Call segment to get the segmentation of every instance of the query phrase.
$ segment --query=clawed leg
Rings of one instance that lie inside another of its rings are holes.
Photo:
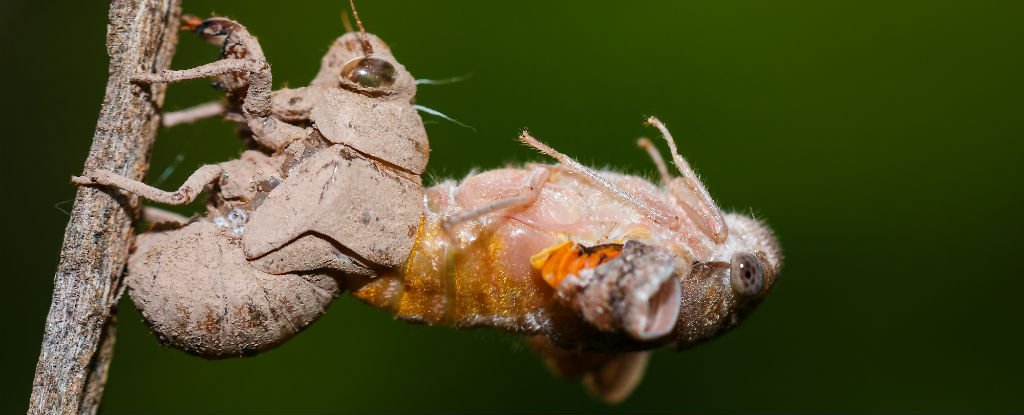
[[[145,199],[164,204],[175,205],[191,204],[207,185],[221,178],[223,170],[219,165],[204,165],[192,174],[178,190],[173,192],[164,191],[148,185],[142,182],[127,178],[105,170],[97,170],[86,176],[73,177],[71,182],[77,185],[96,185],[107,186],[133,193]]]
[[[162,127],[172,127],[177,125],[194,123],[201,120],[221,115],[224,113],[225,109],[224,103],[220,101],[214,101],[177,111],[167,112],[162,115]]]
[[[167,70],[160,73],[138,73],[131,77],[131,82],[144,83],[172,83],[218,76],[230,73],[243,72],[256,72],[268,70],[269,66],[266,61],[247,59],[224,59],[193,68],[182,70]]]
[[[704,233],[720,244],[727,239],[728,230],[722,213],[686,160],[679,154],[672,136],[665,125],[655,117],[649,117],[646,123],[655,127],[661,132],[669,147],[674,163],[682,177],[678,180],[673,179],[669,181],[670,190],[676,197],[682,201],[682,206],[695,221]],[[660,154],[656,157],[660,159]]]
[[[219,76],[233,73],[248,72],[248,86],[246,98],[243,104],[243,111],[247,116],[256,117],[269,117],[271,105],[271,73],[269,64],[265,60],[253,59],[223,59],[186,70],[170,70],[159,73],[138,73],[131,78],[131,82],[144,83],[171,83]]]

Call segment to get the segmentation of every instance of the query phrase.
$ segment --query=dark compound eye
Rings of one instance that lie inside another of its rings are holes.
[[[358,85],[368,88],[379,88],[391,86],[395,81],[397,71],[393,65],[386,60],[370,57],[361,57],[349,61],[342,69],[341,74],[344,78]]]
[[[761,261],[754,255],[747,253],[736,253],[731,260],[730,283],[734,291],[741,296],[755,296],[759,294],[764,285],[764,270]]]

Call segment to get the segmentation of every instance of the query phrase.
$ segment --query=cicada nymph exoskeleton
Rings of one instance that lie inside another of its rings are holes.
[[[200,167],[177,192],[165,192],[107,171],[93,171],[73,180],[78,184],[113,186],[165,204],[188,204],[204,191],[208,192],[207,215],[185,219],[150,208],[145,211],[151,219],[165,223],[138,236],[125,279],[129,294],[149,325],[164,343],[205,357],[226,357],[254,354],[280,344],[316,319],[342,290],[341,279],[354,275],[367,276],[405,264],[422,217],[423,190],[420,177],[428,161],[429,145],[422,121],[412,103],[417,83],[380,39],[361,30],[338,37],[322,60],[321,69],[309,86],[271,91],[271,70],[256,39],[240,23],[218,16],[207,20],[186,19],[186,26],[202,38],[221,46],[221,60],[187,70],[137,75],[134,81],[142,84],[214,77],[226,100],[163,116],[166,125],[191,121],[219,114],[240,123],[240,132],[249,149],[237,160]]]

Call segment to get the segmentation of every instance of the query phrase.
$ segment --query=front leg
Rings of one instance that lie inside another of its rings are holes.
[[[155,202],[170,205],[182,205],[190,203],[202,192],[205,186],[221,178],[223,171],[220,165],[206,165],[201,167],[191,175],[177,191],[171,192],[164,191],[148,185],[140,181],[130,179],[105,170],[97,170],[86,176],[77,176],[72,178],[72,183],[79,185],[95,185],[106,186],[126,191]]]
[[[138,73],[131,77],[131,82],[142,83],[172,83],[218,76],[238,72],[254,72],[269,69],[267,61],[247,59],[223,59],[193,68],[182,70],[166,70],[159,73]]]
[[[138,73],[130,79],[134,83],[171,83],[219,76],[233,73],[248,72],[248,86],[246,98],[243,104],[243,112],[247,117],[266,117],[270,115],[271,101],[271,73],[269,64],[265,60],[257,59],[224,59],[185,70],[169,70],[158,73]]]

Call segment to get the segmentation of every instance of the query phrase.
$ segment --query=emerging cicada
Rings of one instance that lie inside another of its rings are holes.
[[[556,159],[558,164],[499,169],[472,175],[459,182],[447,181],[427,190],[423,223],[409,260],[401,269],[374,278],[350,278],[349,288],[356,297],[374,306],[388,309],[404,320],[463,328],[488,326],[530,336],[530,342],[554,372],[567,377],[581,378],[592,393],[611,403],[625,398],[640,381],[651,349],[667,345],[680,350],[717,335],[739,323],[768,292],[781,268],[781,252],[771,229],[751,216],[722,213],[678,150],[666,127],[653,116],[647,122],[661,130],[681,177],[671,177],[658,151],[646,140],[641,140],[661,173],[660,186],[639,177],[590,169],[524,133],[519,140]]]
[[[164,204],[188,204],[204,191],[209,193],[207,215],[183,219],[147,209],[148,216],[164,223],[140,235],[128,263],[126,286],[141,314],[163,343],[203,357],[218,358],[255,354],[283,343],[318,318],[342,289],[405,320],[464,328],[490,326],[526,336],[556,374],[582,379],[595,395],[612,402],[626,398],[642,377],[650,349],[665,346],[684,348],[710,338],[737,324],[767,293],[780,270],[781,256],[775,237],[764,224],[748,216],[722,213],[679,152],[665,126],[655,118],[647,120],[664,135],[681,177],[672,177],[653,144],[641,139],[662,176],[660,186],[638,177],[590,169],[523,133],[521,141],[556,159],[559,163],[492,170],[423,190],[419,176],[426,168],[429,143],[413,102],[416,82],[380,39],[365,33],[356,13],[361,32],[338,37],[322,61],[320,72],[308,87],[271,91],[271,70],[255,37],[240,24],[226,18],[197,19],[188,25],[203,38],[221,46],[221,60],[192,69],[136,76],[139,84],[216,77],[228,101],[166,116],[164,121],[221,115],[245,125],[240,132],[250,148],[237,160],[201,167],[175,192],[166,192],[108,171],[90,171],[73,182],[121,189]]]

